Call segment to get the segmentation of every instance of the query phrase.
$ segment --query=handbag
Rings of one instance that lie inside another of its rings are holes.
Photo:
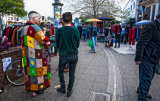
[[[159,64],[156,66],[155,73],[159,75],[160,75],[160,61],[159,59]]]
[[[94,46],[93,45],[93,43],[91,39],[88,41],[89,48],[90,47]]]

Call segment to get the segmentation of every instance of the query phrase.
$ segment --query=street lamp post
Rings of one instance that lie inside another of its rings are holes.
[[[62,8],[63,4],[59,2],[61,1],[57,0],[54,0],[54,3],[51,5],[53,5],[54,13],[54,26],[55,30],[58,28],[59,22],[61,18],[62,12]]]

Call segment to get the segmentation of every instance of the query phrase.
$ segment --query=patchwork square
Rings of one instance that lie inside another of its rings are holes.
[[[22,47],[22,57],[26,57],[26,48],[24,47]]]
[[[22,58],[23,64],[23,66],[27,66],[27,62],[26,57],[24,57]]]
[[[31,89],[30,87],[31,91],[38,91],[38,84],[31,84]]]
[[[48,72],[47,75],[48,79],[52,78],[51,77],[51,72]]]
[[[28,75],[27,72],[27,66],[23,67],[23,69],[24,75]]]
[[[24,45],[27,46],[27,36],[26,35],[22,36],[24,37]]]
[[[36,40],[40,43],[44,40],[42,39],[40,35],[39,37],[38,31],[34,36]],[[43,33],[42,30],[41,32]]]
[[[26,70],[28,76],[29,74],[30,76],[30,69],[31,68],[27,67],[27,72]]]
[[[38,84],[44,83],[44,77],[42,75],[41,77],[37,77],[38,79]]]
[[[29,82],[25,82],[25,89],[28,90],[29,90],[28,83]]]
[[[27,36],[27,46],[32,47],[30,48],[34,48],[34,38],[33,38],[29,36]]]
[[[29,70],[30,68],[30,76],[37,76],[36,68],[31,68],[30,66]]]
[[[46,58],[43,58],[43,62],[42,60],[43,64],[43,66],[47,66],[47,62]]]
[[[28,46],[25,46],[26,54],[27,59],[29,57],[28,52]]]
[[[43,65],[42,60],[42,59],[36,59],[36,67],[38,68],[43,67],[42,63]]]
[[[28,76],[26,75],[24,75],[25,82],[28,82]]]
[[[45,49],[42,49],[42,58],[46,58],[46,53]]]
[[[36,68],[36,60],[32,58],[29,58],[29,67]]]
[[[40,49],[36,49],[35,52],[36,59],[42,59],[42,50]]]
[[[24,28],[23,35],[27,35],[27,33],[29,26],[25,26]]]
[[[51,66],[50,65],[46,66],[48,67],[47,70],[47,72],[51,72]]]
[[[27,33],[27,35],[33,38],[34,38],[34,34],[36,33],[35,29],[33,27],[29,26]]]
[[[43,76],[43,67],[39,68],[37,68],[37,76],[39,77]]]
[[[27,58],[27,65],[29,68],[29,58],[27,56],[26,60]]]
[[[51,79],[48,80],[50,86],[51,83]]]
[[[23,58],[21,59],[22,63],[22,67],[24,67]]]
[[[28,57],[31,58],[35,58],[35,49],[34,48],[28,47]]]
[[[50,65],[50,58],[48,57],[46,58],[47,62],[47,65]]]
[[[35,49],[41,49],[40,44],[35,38],[34,40],[34,45]]]
[[[32,84],[30,82],[30,76],[28,74],[28,84]]]
[[[37,77],[35,76],[30,76],[30,80],[31,84],[37,84],[38,82]]]
[[[44,82],[46,88],[48,88],[50,85],[48,80],[46,82],[45,80],[45,84]]]
[[[24,44],[24,36],[22,36],[21,39],[21,43],[22,47],[26,46]]]
[[[44,81],[48,81],[48,79],[47,75],[44,75]]]
[[[44,49],[44,45],[40,44],[41,49]]]
[[[38,85],[38,89],[40,90],[44,90],[45,88],[45,87],[44,83],[42,83]]]
[[[43,75],[47,75],[47,66],[44,66],[43,69]]]

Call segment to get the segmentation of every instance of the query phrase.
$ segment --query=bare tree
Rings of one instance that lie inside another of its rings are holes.
[[[121,15],[122,11],[120,6],[116,4],[116,1],[114,0],[63,0],[63,1],[68,3],[69,5],[70,11],[74,12],[72,13],[74,14],[78,13],[83,16],[96,18],[101,16],[108,17],[113,17],[117,16],[121,17]],[[123,0],[120,1],[123,2]]]

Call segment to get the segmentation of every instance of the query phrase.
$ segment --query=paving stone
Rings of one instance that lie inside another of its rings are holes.
[[[94,83],[92,91],[93,90],[95,92],[102,93],[106,93],[107,89],[107,83]]]

